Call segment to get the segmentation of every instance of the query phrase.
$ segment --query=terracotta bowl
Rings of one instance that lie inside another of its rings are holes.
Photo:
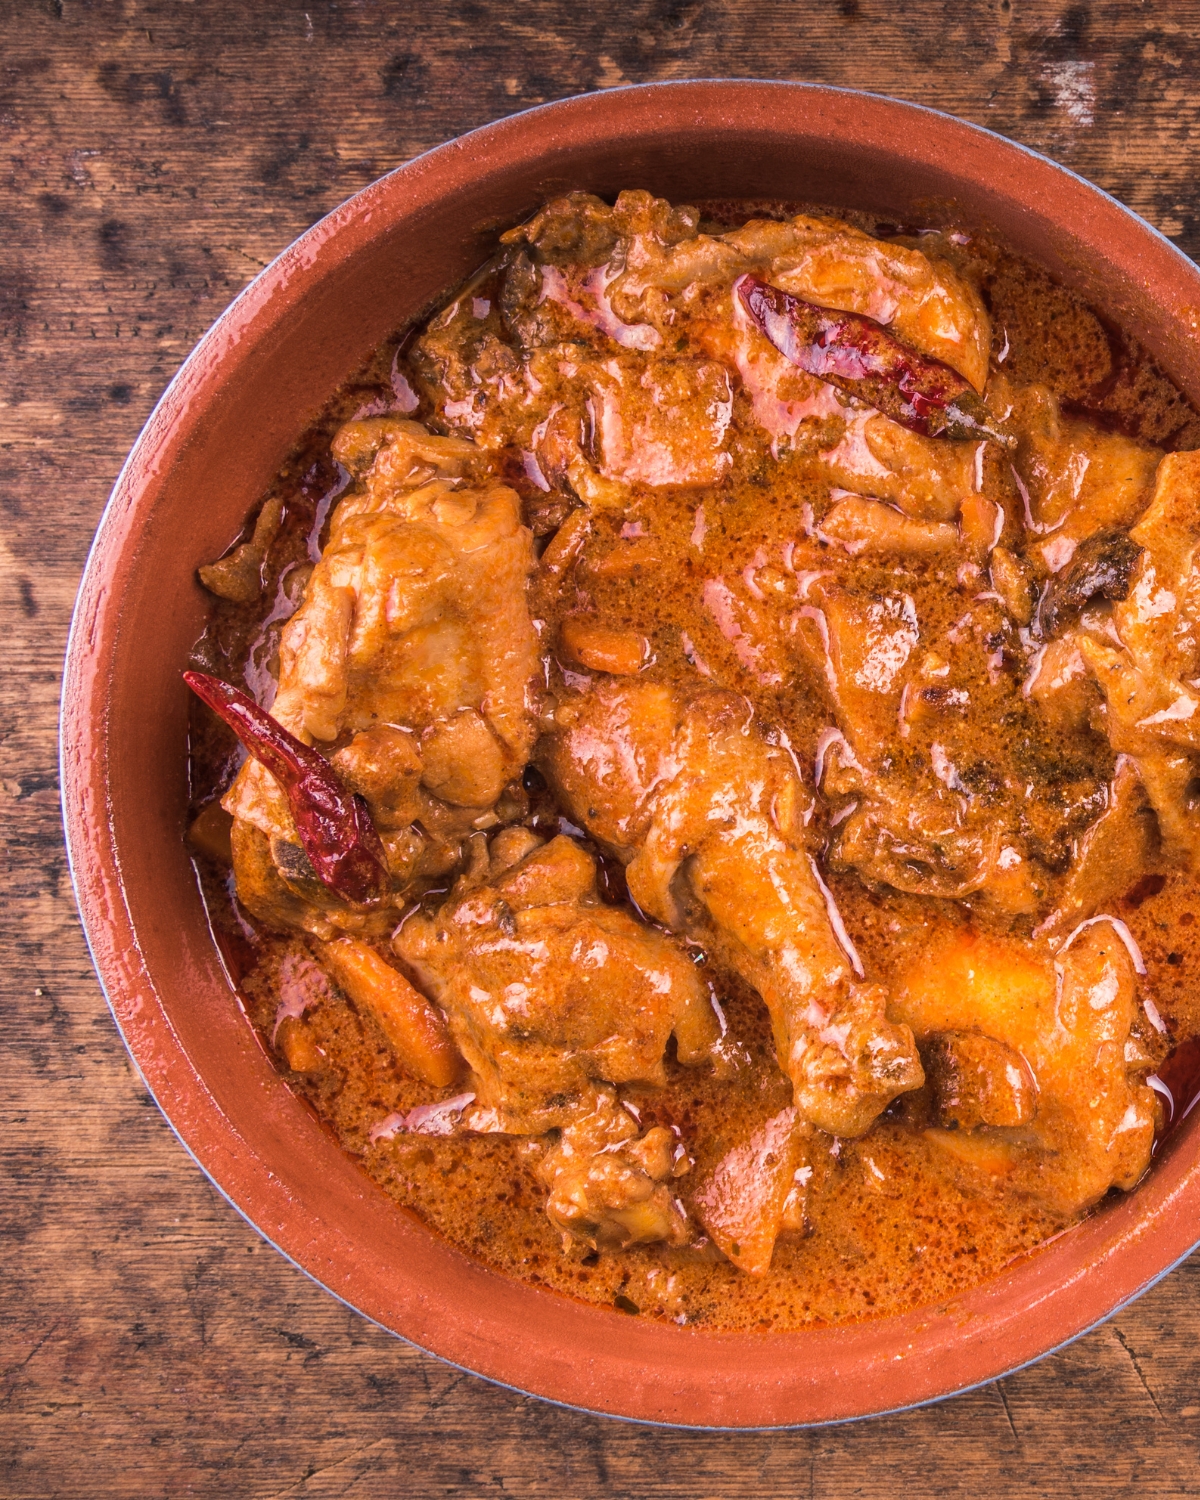
[[[576,1303],[499,1277],[457,1253],[376,1189],[284,1086],[235,1001],[212,939],[184,845],[186,700],[180,674],[208,607],[194,568],[224,548],[298,436],[372,349],[490,254],[496,231],[524,218],[548,195],[573,187],[609,194],[636,185],[673,199],[761,196],[875,208],[902,221],[950,199],[968,221],[988,224],[1135,334],[1195,401],[1200,399],[1200,272],[1149,226],[1073,174],[1003,139],[931,111],[853,92],[770,82],[696,82],[638,87],[567,100],[502,121],[429,153],[359,193],[300,238],[248,287],[198,345],[160,401],[117,481],[84,575],[67,657],[62,719],[63,803],[76,894],[96,965],[127,1047],[172,1127],[216,1186],[281,1251],[341,1299],[422,1348],[495,1381],[576,1407],[648,1421],[712,1427],[757,1427],[828,1422],[911,1406],[996,1378],[1076,1337],[1148,1287],[1189,1252],[1200,1235],[1200,1111],[1170,1138],[1145,1183],[994,1282],[944,1305],[870,1323],[782,1335],[724,1335],[674,1328]]]

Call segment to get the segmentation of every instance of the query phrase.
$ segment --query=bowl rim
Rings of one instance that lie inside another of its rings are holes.
[[[553,1302],[552,1325],[568,1325],[561,1358],[549,1370],[503,1341],[514,1320],[495,1272],[474,1276],[484,1300],[506,1305],[473,1309],[442,1338],[411,1299],[398,1311],[348,1265],[347,1249],[327,1226],[275,1233],[263,1226],[282,1201],[271,1200],[270,1162],[249,1148],[211,1095],[162,1009],[126,901],[120,854],[113,838],[103,748],[107,732],[105,660],[93,650],[111,605],[104,585],[116,565],[132,557],[149,484],[186,439],[189,415],[255,324],[301,294],[305,272],[328,258],[334,242],[367,242],[378,230],[379,216],[471,181],[472,161],[497,152],[532,151],[559,121],[578,120],[602,127],[626,104],[649,126],[664,109],[728,128],[750,128],[785,96],[804,112],[853,108],[881,134],[904,123],[933,122],[942,136],[995,155],[1011,174],[1023,167],[1048,194],[1058,189],[1114,226],[1123,225],[1158,261],[1157,276],[1180,283],[1174,317],[1200,302],[1200,271],[1171,241],[1105,191],[1040,153],[930,107],[841,87],[758,79],[700,79],[635,85],[541,104],[485,125],[423,153],[355,193],[298,237],[248,283],[196,344],[159,398],[116,478],[85,564],[66,647],[60,717],[60,786],[69,869],[89,951],[110,1011],[139,1075],[184,1148],[225,1199],[284,1257],[353,1310],[426,1352],[499,1385],[576,1410],[650,1424],[718,1431],[820,1426],[910,1409],[971,1390],[1037,1361],[1098,1326],[1174,1269],[1200,1242],[1200,1138],[1192,1130],[1189,1166],[1181,1130],[1136,1192],[1069,1233],[1078,1236],[1090,1225],[1094,1251],[1087,1265],[1060,1279],[1060,1245],[1048,1245],[1010,1271],[938,1309],[784,1334],[724,1334],[645,1323],[524,1286],[517,1303]],[[897,1384],[879,1351],[864,1353],[863,1330],[912,1335],[906,1352],[891,1355],[912,1377],[911,1398],[886,1395]],[[990,1330],[953,1334],[985,1316],[971,1305],[1018,1281],[1022,1296]],[[971,1345],[970,1376],[947,1374],[943,1357],[947,1341]],[[671,1339],[678,1350],[665,1384],[636,1363],[668,1348]],[[808,1351],[833,1367],[825,1380],[806,1380],[793,1369]],[[719,1397],[703,1353],[729,1360]],[[630,1382],[633,1394],[609,1398],[604,1379]],[[573,1337],[586,1341],[588,1369],[576,1370]],[[695,1404],[706,1405],[726,1420],[688,1420]],[[605,1355],[614,1331],[630,1353]],[[1046,1316],[1045,1335],[1029,1333],[1035,1311]],[[846,1397],[846,1378],[857,1377],[862,1395]]]

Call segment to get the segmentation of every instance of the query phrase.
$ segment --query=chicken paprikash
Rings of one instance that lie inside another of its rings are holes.
[[[454,1244],[499,1271],[623,1311],[720,1328],[788,1327],[881,1315],[941,1300],[989,1277],[1142,1178],[1166,1129],[1191,1103],[1200,1014],[1191,983],[1200,848],[1200,418],[1136,344],[989,236],[759,203],[677,207],[632,190],[612,204],[573,192],[501,237],[496,256],[434,315],[387,346],[300,445],[230,551],[198,575],[216,602],[193,662],[193,845],[216,932],[249,1016],[288,1081],[384,1189]]]

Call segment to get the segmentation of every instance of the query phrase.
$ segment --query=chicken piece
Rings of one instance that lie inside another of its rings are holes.
[[[1152,505],[1128,536],[1131,542],[1144,549],[1133,570],[1127,597],[1113,606],[1113,622],[1125,656],[1118,671],[1108,665],[1100,679],[1109,700],[1110,713],[1123,729],[1194,750],[1200,749],[1200,694],[1193,681],[1200,675],[1200,572],[1195,555],[1200,541],[1200,452],[1168,455],[1161,463]]]
[[[879,787],[876,796],[864,797],[840,825],[832,859],[835,868],[855,869],[868,880],[916,895],[956,900],[978,895],[1010,915],[1035,913],[1048,886],[1021,851],[1019,840],[995,817],[995,813],[952,787],[926,787],[897,776]]]
[[[996,666],[1006,642],[1018,643],[1010,620],[989,594],[975,600],[970,613],[938,641],[938,650],[920,650],[922,634],[913,597],[905,592],[848,588],[832,572],[798,571],[787,604],[799,597],[800,607],[785,615],[769,588],[757,604],[720,579],[705,585],[705,603],[720,583],[727,634],[740,661],[762,682],[790,680],[789,654],[809,667],[813,686],[827,695],[836,722],[818,739],[817,786],[833,804],[833,867],[855,869],[869,881],[944,899],[973,898],[1011,916],[1042,911],[1050,876],[1090,798],[1102,798],[1102,780],[1072,767],[1068,776],[1038,769],[1032,799],[1023,783],[1015,796],[974,731],[980,697],[992,692],[985,714],[1014,712],[1011,681]]]
[[[588,192],[572,192],[548,201],[530,221],[508,232],[501,238],[505,244],[527,245],[536,252],[539,263],[557,266],[582,266],[590,269],[608,266],[621,239],[643,236],[661,247],[695,239],[699,218],[697,211],[689,206],[675,207],[643,190],[622,191],[613,206]]]
[[[565,480],[589,505],[590,475],[581,454],[589,410],[597,416],[603,479],[652,484],[715,484],[730,466],[724,438],[733,410],[730,374],[734,370],[773,446],[798,443],[805,428],[814,440],[834,441],[845,424],[845,407],[831,386],[792,367],[751,323],[730,290],[738,276],[750,270],[811,301],[877,318],[915,349],[951,364],[980,390],[987,373],[990,327],[980,297],[944,262],[914,249],[878,241],[837,220],[800,216],[786,222],[759,220],[721,236],[698,233],[698,213],[632,190],[610,207],[589,194],[573,193],[547,204],[529,223],[505,235],[506,251],[423,334],[415,350],[440,417],[490,450],[510,445],[528,452],[551,484]],[[960,456],[941,462],[952,478],[896,475],[916,507],[946,508],[945,490],[968,484]],[[541,392],[555,392],[555,409],[547,414]]]
[[[1168,865],[1191,870],[1200,869],[1200,756],[1188,752],[1164,748],[1144,750],[1135,757],[1139,774],[1157,818],[1163,858]]]
[[[821,465],[838,486],[893,504],[913,521],[946,523],[953,520],[979,489],[980,445],[925,437],[907,430],[881,414],[866,410],[848,412],[845,428],[835,445],[819,453]]]
[[[753,265],[766,265],[769,282],[787,292],[826,307],[861,314],[889,327],[896,337],[926,355],[952,366],[980,391],[986,381],[990,346],[990,322],[979,294],[945,262],[915,249],[880,241],[836,219],[797,215],[789,221],[755,220],[724,236],[724,241],[740,250]]]
[[[1134,759],[1161,825],[1164,852],[1171,863],[1194,869],[1200,861],[1200,829],[1192,815],[1197,811],[1200,788],[1200,755],[1195,748],[1170,743],[1171,738],[1187,743],[1197,737],[1197,728],[1189,722],[1200,698],[1183,686],[1151,675],[1153,664],[1138,665],[1129,652],[1112,648],[1082,634],[1079,638],[1080,652],[1107,700],[1105,722],[1112,748]],[[1164,707],[1159,706],[1174,691],[1175,697]]]
[[[203,586],[216,596],[238,603],[250,603],[261,595],[263,588],[263,568],[269,548],[281,526],[284,508],[282,499],[276,496],[268,499],[261,508],[250,539],[238,545],[226,556],[211,564],[198,568],[198,575]]]
[[[421,779],[422,765],[418,745],[412,731],[388,723],[378,723],[355,735],[351,742],[332,757],[331,763],[347,788],[366,798],[375,827],[381,831],[406,827],[417,818],[419,807],[417,788]]]
[[[979,296],[945,263],[915,250],[879,241],[837,219],[798,215],[787,221],[755,220],[718,237],[701,234],[663,236],[655,222],[626,221],[624,242],[612,256],[612,264],[624,266],[606,288],[611,307],[627,323],[652,316],[652,292],[677,294],[707,282],[731,283],[741,274],[752,271],[789,293],[830,308],[864,315],[890,327],[897,337],[923,353],[949,364],[981,391],[986,378],[990,343],[990,323]],[[649,213],[648,195],[621,194],[613,217],[638,196]]]
[[[382,935],[394,922],[394,912],[389,911],[381,926],[379,911],[369,913],[348,906],[318,880],[296,838],[270,837],[254,822],[237,816],[229,833],[238,902],[257,920],[274,931],[309,931],[325,939],[333,936],[338,929],[370,935]]]
[[[1195,558],[1200,539],[1200,452],[1168,454],[1159,465],[1153,500],[1140,522],[1130,532],[1130,540],[1143,549],[1133,569],[1127,598],[1112,605],[1112,623],[1119,646],[1097,631],[1077,633],[1080,652],[1104,694],[1107,703],[1106,728],[1113,748],[1134,758],[1159,819],[1168,860],[1193,868],[1200,862],[1200,821],[1195,816],[1200,788],[1200,687],[1200,571]]]
[[[886,1021],[882,989],[855,981],[853,963],[835,932],[836,911],[804,847],[802,828],[807,797],[787,750],[770,745],[752,728],[748,703],[728,692],[707,692],[687,703],[657,685],[613,683],[563,703],[555,730],[543,745],[542,764],[571,815],[623,858],[630,892],[641,908],[670,927],[693,935],[760,992],[771,1016],[780,1065],[792,1082],[800,1118],[841,1136],[861,1134],[895,1095],[920,1085],[921,1074],[910,1034]]]
[[[728,372],[718,364],[687,359],[660,359],[628,355],[589,366],[587,371],[596,417],[601,457],[600,472],[604,478],[659,487],[678,485],[717,485],[733,464],[726,445],[733,404]]]
[[[538,747],[542,762],[566,801],[600,844],[617,851],[635,851],[646,835],[651,817],[650,799],[659,786],[674,745],[679,715],[679,702],[674,690],[660,683],[599,681],[588,693],[564,699],[555,711],[555,733]]]
[[[363,490],[343,500],[334,515],[330,543],[319,567],[328,566],[331,579],[356,590],[355,618],[347,647],[346,722],[356,728],[360,719],[423,727],[448,721],[467,708],[480,712],[505,752],[510,774],[523,766],[535,732],[526,699],[537,665],[536,641],[525,601],[525,583],[532,566],[530,534],[519,524],[519,501],[505,486],[470,487],[452,473],[411,489],[413,477],[422,478],[426,447],[437,441],[406,424],[379,421],[347,425],[334,441],[334,454],[351,466],[354,452],[377,441],[380,445],[370,468],[363,471]],[[458,453],[460,476],[474,455]],[[292,687],[281,671],[281,698]],[[304,683],[294,685],[303,701]]]
[[[741,1270],[760,1277],[769,1270],[776,1240],[783,1229],[802,1225],[804,1184],[811,1171],[807,1164],[808,1127],[798,1124],[796,1108],[787,1108],[762,1124],[745,1140],[732,1147],[693,1195],[697,1212],[706,1231],[724,1254]]]
[[[431,436],[417,424],[388,417],[348,423],[334,440],[334,454],[360,481],[333,511],[328,544],[307,585],[304,600],[281,636],[279,688],[271,714],[306,744],[349,740],[333,759],[347,784],[364,795],[381,829],[397,829],[418,814],[428,830],[428,796],[469,812],[461,827],[494,802],[527,760],[536,733],[528,695],[539,661],[525,594],[532,558],[530,534],[519,524],[519,501],[512,491],[500,485],[476,486],[469,477],[477,452],[469,442]],[[223,803],[236,820],[254,826],[280,849],[298,846],[285,797],[269,773],[253,760],[245,762]],[[321,932],[344,921],[340,904],[318,889],[310,891],[309,929]],[[240,892],[246,893],[264,869],[236,864]],[[280,903],[264,890],[258,906]]]
[[[957,367],[980,389],[986,376],[990,328],[979,298],[950,268],[919,253],[881,244],[836,221],[799,218],[786,224],[762,220],[706,244],[706,237],[676,245],[669,253],[680,269],[690,260],[697,265],[697,284],[724,283],[697,303],[694,290],[664,298],[662,289],[652,287],[642,298],[652,317],[656,299],[665,306],[660,318],[664,332],[679,326],[680,304],[687,304],[687,330],[711,356],[735,367],[759,425],[771,435],[774,452],[785,442],[795,445],[806,428],[813,446],[832,428],[833,445],[819,452],[834,481],[863,494],[891,501],[916,520],[951,520],[975,484],[976,446],[927,440],[878,414],[846,407],[832,387],[792,366],[753,325],[739,302],[724,291],[743,271],[752,270],[775,285],[826,307],[868,313],[916,348]],[[619,307],[624,291],[640,285],[644,273],[637,269],[613,281],[613,294]],[[678,271],[669,277],[667,290],[676,283]]]
[[[1028,1066],[1018,1052],[993,1038],[966,1032],[946,1032],[933,1035],[921,1049],[922,1062],[934,1102],[934,1112],[937,1125],[969,1131],[981,1125],[1018,1126],[1030,1123],[1036,1110],[1037,1090]]]
[[[1125,1060],[1135,1013],[1136,979],[1132,960],[1114,924],[1099,918],[1076,933],[1053,960],[1036,946],[958,933],[938,941],[901,980],[893,993],[890,1014],[909,1025],[922,1042],[947,1033],[967,1033],[1001,1044],[989,1063],[980,1050],[975,1055],[977,1107],[968,1110],[955,1135],[977,1142],[985,1169],[1005,1175],[1009,1184],[1065,1216],[1075,1215],[1098,1200],[1111,1187],[1132,1188],[1148,1165],[1156,1117],[1153,1093]],[[985,1121],[981,1100],[988,1098],[987,1113],[1028,1112],[1031,1091],[1006,1077],[1016,1053],[1036,1087],[1036,1109],[1029,1123],[998,1124]],[[936,1144],[946,1144],[936,1131],[930,1133]],[[991,1082],[981,1081],[990,1067]]]
[[[495,283],[505,264],[501,260],[484,267],[448,306],[431,318],[410,351],[412,367],[438,421],[457,433],[468,435],[481,450],[491,451],[503,445],[514,418],[510,408],[527,404],[529,390],[519,354],[512,348],[503,320]],[[522,424],[526,433],[537,420],[536,415]],[[503,407],[498,422],[496,408]]]
[[[670,939],[597,899],[595,863],[578,844],[561,835],[504,870],[493,881],[457,895],[435,916],[418,913],[405,920],[394,937],[395,951],[448,1016],[450,1031],[472,1071],[478,1108],[491,1112],[493,1128],[533,1135],[572,1122],[602,1083],[664,1083],[663,1050],[674,1032],[679,1061],[692,1066],[711,1059],[719,1037],[719,1021],[699,972]]]
[[[531,223],[504,236],[508,248],[424,331],[413,352],[439,416],[454,429],[469,431],[481,447],[492,451],[511,446],[525,451],[539,480],[559,490],[573,491],[589,505],[609,502],[603,486],[628,482],[663,484],[716,482],[730,463],[723,446],[731,395],[725,370],[688,359],[645,358],[664,344],[660,332],[649,325],[628,325],[613,312],[606,290],[613,273],[606,263],[631,218],[582,193],[550,203]],[[645,228],[653,218],[658,234],[694,233],[694,219],[646,196],[652,212],[633,216]],[[584,453],[598,436],[603,474],[596,474]],[[711,392],[697,393],[696,383],[715,383]],[[553,390],[555,398],[548,411],[544,393]]]
[[[821,523],[820,536],[841,544],[851,556],[866,552],[921,557],[952,551],[959,543],[956,527],[942,523],[914,521],[889,505],[854,495],[840,497]]]
[[[640,1137],[628,1113],[619,1108],[610,1090],[599,1090],[593,1108],[567,1123],[559,1140],[538,1165],[538,1176],[549,1190],[546,1214],[561,1231],[599,1251],[625,1249],[632,1245],[660,1242],[681,1246],[691,1237],[687,1216],[668,1184],[690,1165],[675,1138],[665,1127],[653,1127]]]
[[[838,824],[832,858],[836,867],[856,869],[867,879],[917,894],[957,900],[976,894],[1008,913],[1036,911],[1042,890],[1018,837],[996,815],[996,809],[972,793],[942,738],[930,742],[927,761],[896,755],[897,724],[905,738],[912,728],[903,712],[910,702],[920,708],[920,694],[908,691],[913,677],[909,664],[920,637],[914,601],[906,594],[857,595],[835,583],[818,580],[808,591],[809,602],[794,616],[794,644],[830,696],[844,744],[820,756],[820,789],[829,795],[854,797]]]
[[[659,1240],[681,1244],[687,1237],[687,1218],[664,1184],[686,1167],[685,1153],[668,1131],[657,1126],[642,1136],[608,1084],[665,1082],[663,1053],[673,1032],[679,1062],[691,1066],[720,1061],[720,1020],[697,970],[670,939],[597,899],[595,862],[564,835],[517,857],[523,831],[512,829],[494,840],[486,883],[465,887],[435,916],[417,914],[404,921],[393,939],[396,952],[448,1014],[450,1030],[471,1068],[475,1102],[467,1128],[533,1135],[560,1128],[563,1134],[538,1167],[549,1192],[547,1214],[560,1229],[600,1250]]]
[[[1109,792],[1107,809],[1074,843],[1070,866],[1055,909],[1036,930],[1036,936],[1064,935],[1101,910],[1106,903],[1128,890],[1159,861],[1160,837],[1155,814],[1133,757],[1120,756]]]
[[[1149,502],[1160,452],[1117,434],[1100,431],[1092,423],[1064,418],[1052,393],[1043,386],[1016,387],[999,375],[988,388],[988,406],[1017,438],[1014,466],[1027,501],[1027,525],[1040,540],[1035,545],[1049,571],[1056,574],[1069,563],[1078,544],[1098,531],[1131,527]]]
[[[737,374],[737,384],[748,399],[754,423],[769,437],[774,455],[790,448],[817,447],[836,441],[846,426],[846,410],[835,387],[806,373],[780,353],[751,319],[740,299],[731,293],[732,280],[724,289],[711,288],[702,302],[687,308],[686,332],[704,354]]]
[[[463,708],[452,716],[427,728],[421,736],[422,783],[434,796],[451,805],[477,809],[491,807],[499,798],[506,784],[522,768],[518,757],[497,736],[486,712],[473,708]]]

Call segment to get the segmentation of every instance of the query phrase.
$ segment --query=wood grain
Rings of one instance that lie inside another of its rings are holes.
[[[717,74],[812,79],[899,95],[987,125],[1060,159],[1143,213],[1190,254],[1200,254],[1200,219],[1194,197],[1200,125],[1200,4],[932,3],[630,0],[616,11],[553,0],[478,0],[422,7],[314,0],[272,5],[7,0],[0,4],[0,607],[5,669],[0,695],[3,868],[3,1336],[0,1340],[0,1491],[5,1497],[638,1495],[663,1497],[1196,1495],[1200,1490],[1200,1394],[1196,1391],[1200,1259],[1193,1259],[1111,1323],[1040,1365],[941,1406],[847,1428],[777,1435],[662,1432],[575,1415],[484,1384],[403,1345],[335,1302],[265,1245],[198,1173],[140,1086],[110,1021],[76,922],[59,830],[54,738],[59,668],[78,574],[107,492],[147,413],[191,345],[245,282],[298,233],[371,178],[461,131],[538,101],[627,82]]]

